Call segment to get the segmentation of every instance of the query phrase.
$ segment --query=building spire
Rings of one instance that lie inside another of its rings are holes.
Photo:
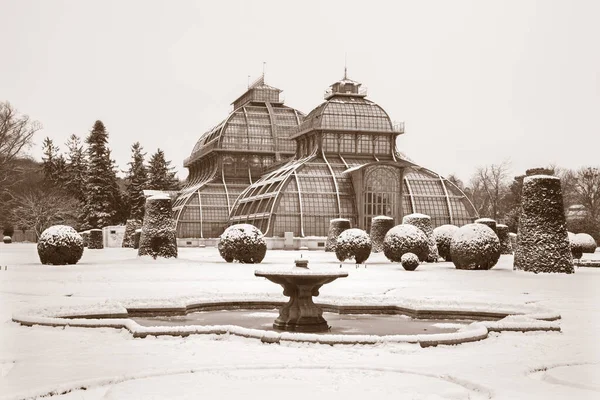
[[[345,57],[344,72],[344,78],[342,79],[347,80],[347,53],[345,53]]]

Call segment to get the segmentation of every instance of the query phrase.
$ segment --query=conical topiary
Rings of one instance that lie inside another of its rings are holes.
[[[502,224],[497,224],[496,228],[496,232],[500,242],[500,250],[501,254],[512,254],[513,250],[510,239],[509,234],[509,226]]]
[[[534,175],[524,178],[521,196],[521,206],[518,231],[518,243],[515,251],[514,264],[514,269],[537,273],[541,272],[574,273],[571,249],[566,227],[560,178],[547,175]]]
[[[168,195],[159,194],[148,198],[145,205],[145,212],[138,252],[139,256],[149,255],[156,259],[158,257],[169,258],[171,257],[176,258],[178,254],[176,239],[175,222],[172,218],[171,199]]]
[[[418,213],[415,213],[404,216],[402,223],[415,226],[420,229],[424,233],[427,238],[429,251],[426,261],[429,262],[437,262],[439,258],[439,254],[436,241],[433,235],[433,230],[431,221],[431,217],[427,215]]]
[[[126,225],[122,245],[122,247],[127,248],[134,248],[135,232],[136,230],[141,228],[142,224],[140,221],[133,219],[127,219]]]
[[[473,222],[483,224],[491,228],[494,232],[494,233],[498,234],[497,229],[497,223],[494,219],[488,218],[480,218],[476,220]]]
[[[372,219],[370,232],[370,236],[372,247],[372,252],[377,253],[383,251],[383,244],[385,236],[390,229],[394,227],[394,219],[390,217],[386,216],[377,216]]]
[[[351,228],[349,219],[338,218],[336,219],[331,219],[325,249],[326,252],[335,251],[335,244],[336,246],[338,236],[345,230]]]
[[[104,248],[103,241],[103,233],[101,229],[91,229],[90,231],[89,229],[88,242],[88,249],[102,249]]]

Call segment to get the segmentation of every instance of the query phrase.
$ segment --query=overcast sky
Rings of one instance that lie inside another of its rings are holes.
[[[552,163],[571,168],[600,163],[600,0],[536,1],[293,1],[62,1],[0,0],[2,49],[0,53],[0,98],[44,124],[30,153],[39,159],[42,140],[47,135],[64,149],[63,144],[72,133],[85,137],[98,118],[106,125],[114,158],[123,170],[129,160],[131,143],[140,141],[149,155],[160,147],[177,168],[181,179],[188,175],[182,164],[201,134],[225,118],[231,110],[230,103],[247,88],[247,76],[258,78],[266,61],[266,82],[283,90],[286,104],[307,113],[322,102],[325,88],[342,77],[346,54],[349,77],[367,86],[370,99],[381,105],[395,121],[406,122],[406,132],[398,141],[399,149],[417,162],[443,175],[454,173],[467,181],[477,166],[510,160],[513,174],[522,173],[525,169]]]

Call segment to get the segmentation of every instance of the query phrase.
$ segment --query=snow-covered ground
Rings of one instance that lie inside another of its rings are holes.
[[[512,256],[502,256],[498,265],[490,271],[460,271],[450,263],[423,264],[414,272],[405,272],[399,264],[390,264],[382,254],[371,255],[366,270],[347,262],[343,267],[350,275],[323,287],[317,300],[375,298],[388,302],[412,299],[446,303],[486,303],[537,306],[561,313],[561,332],[493,333],[485,340],[458,345],[423,348],[416,344],[344,345],[333,346],[301,343],[264,344],[257,340],[231,336],[194,335],[187,337],[133,338],[129,331],[106,328],[79,328],[23,327],[11,321],[12,314],[33,307],[94,305],[110,300],[167,299],[186,296],[208,297],[281,296],[281,287],[253,275],[258,266],[224,263],[215,248],[180,248],[178,260],[138,259],[133,249],[85,250],[82,260],[76,266],[41,266],[33,244],[0,245],[0,399],[16,399],[67,392],[58,399],[177,399],[190,398],[305,399],[365,398],[448,399],[594,399],[600,397],[600,268],[578,268],[573,275],[536,275],[512,270]],[[268,251],[260,270],[289,268],[301,252]],[[313,270],[340,270],[333,253],[303,251]]]

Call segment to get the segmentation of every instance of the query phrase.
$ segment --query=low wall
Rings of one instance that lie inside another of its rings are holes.
[[[301,250],[324,250],[325,247],[326,237],[308,237],[304,238],[296,237],[284,237],[267,237],[266,240],[268,250]],[[218,244],[219,238],[177,238],[177,243],[178,247],[216,247]]]

